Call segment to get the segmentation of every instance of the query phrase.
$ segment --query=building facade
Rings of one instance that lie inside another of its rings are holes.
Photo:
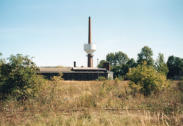
[[[46,78],[50,79],[54,76],[58,76],[58,75],[62,74],[62,78],[65,80],[96,80],[100,77],[105,77],[107,79],[113,79],[113,73],[108,70],[105,68],[88,68],[80,67],[82,68],[76,67],[65,67],[61,68],[51,67],[40,67],[40,72],[38,73],[42,75]]]

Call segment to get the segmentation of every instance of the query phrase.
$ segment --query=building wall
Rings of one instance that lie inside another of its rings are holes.
[[[106,73],[64,73],[63,76],[64,80],[97,80],[98,78],[98,77],[102,76],[106,78],[108,77],[108,74]]]
[[[65,80],[97,80],[98,78],[98,77],[102,76],[106,78],[108,78],[108,74],[107,72],[99,73],[88,73],[90,72],[86,73],[82,73],[81,71],[81,73],[77,72],[79,73],[75,72],[77,73],[72,72],[68,73],[70,72],[66,73],[63,73],[62,79],[63,78]],[[59,73],[41,73],[41,76],[42,74],[45,78],[50,79],[54,76],[59,76]]]

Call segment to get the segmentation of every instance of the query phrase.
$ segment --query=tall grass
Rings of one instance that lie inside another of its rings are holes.
[[[128,81],[121,81],[117,80],[111,81],[66,81],[55,79],[51,81],[46,81],[44,86],[37,97],[28,100],[23,103],[20,103],[13,99],[6,101],[0,101],[0,125],[5,126],[15,125],[30,126],[58,125],[69,126],[86,126],[84,125],[93,126],[102,126],[119,126],[123,125],[128,126],[149,126],[153,125],[158,126],[166,126],[170,125],[175,126],[181,126],[183,123],[183,100],[181,86],[179,82],[172,82],[171,86],[158,94],[154,94],[150,96],[146,97],[140,94],[134,95],[130,88],[128,88]]]

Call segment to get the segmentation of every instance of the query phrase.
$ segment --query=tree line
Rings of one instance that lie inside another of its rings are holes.
[[[149,66],[152,66],[157,72],[162,73],[169,79],[182,79],[183,75],[183,59],[179,57],[173,56],[169,56],[167,62],[165,62],[164,55],[161,53],[160,52],[156,60],[153,59],[153,52],[151,48],[147,46],[145,46],[141,49],[140,53],[137,54],[137,60],[133,59],[134,58],[129,58],[127,54],[121,51],[109,53],[106,55],[106,59],[105,60],[101,60],[99,64],[98,63],[98,67],[103,68],[104,63],[108,62],[110,64],[111,70],[113,73],[115,78],[127,79],[127,74],[131,68],[137,67],[139,65],[145,64]]]
[[[164,55],[160,53],[156,60],[153,59],[153,51],[148,46],[144,46],[139,53],[136,62],[133,58],[129,58],[126,54],[121,51],[113,53],[106,54],[106,60],[101,60],[98,66],[100,67],[104,67],[104,63],[109,62],[111,69],[114,73],[114,78],[129,79],[129,85],[134,95],[139,92],[147,96],[153,93],[157,93],[164,88],[168,87],[167,77],[170,79],[181,79],[183,76],[183,59],[171,55],[166,63],[164,59]],[[14,98],[23,101],[31,97],[35,97],[40,90],[44,82],[43,78],[37,74],[39,69],[30,57],[21,55],[20,53],[16,55],[11,55],[8,59],[4,59],[0,57],[0,100],[5,99]],[[2,55],[0,52],[0,56]]]

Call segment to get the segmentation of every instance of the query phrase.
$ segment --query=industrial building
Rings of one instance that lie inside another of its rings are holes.
[[[51,78],[53,76],[57,76],[61,73],[63,74],[62,78],[65,80],[95,80],[102,76],[103,77],[105,77],[107,79],[113,79],[113,72],[110,71],[110,67],[108,63],[104,64],[105,68],[98,68],[93,66],[93,54],[96,50],[96,45],[92,43],[91,38],[91,17],[89,17],[88,30],[88,43],[86,44],[84,44],[84,50],[87,54],[87,67],[77,67],[75,61],[73,67],[40,67],[40,71],[39,74],[41,74],[48,78]]]
[[[113,77],[113,73],[109,71],[104,68],[86,68],[82,67],[84,68],[67,67],[60,68],[52,67],[40,67],[40,74],[44,75],[45,77],[49,79],[54,76],[58,76],[61,72],[63,74],[62,78],[65,80],[95,80],[102,76],[103,77],[112,79]]]

